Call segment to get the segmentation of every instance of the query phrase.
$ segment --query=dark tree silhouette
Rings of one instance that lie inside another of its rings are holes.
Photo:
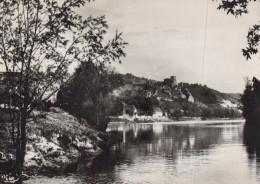
[[[242,14],[247,14],[249,13],[248,6],[249,4],[258,1],[256,0],[222,0],[218,8],[218,9],[223,10],[227,12],[227,14],[231,14],[235,16],[236,17],[244,15]],[[247,60],[250,59],[251,59],[252,55],[254,55],[258,53],[260,48],[259,46],[260,36],[260,22],[251,27],[248,32],[247,37],[247,41],[248,45],[246,48],[242,49],[243,54],[246,58]]]
[[[248,124],[249,123],[254,124],[259,124],[260,120],[260,81],[255,78],[253,78],[253,83],[252,85],[250,81],[247,81],[245,90],[241,98],[241,101],[243,105],[243,115],[246,119]]]

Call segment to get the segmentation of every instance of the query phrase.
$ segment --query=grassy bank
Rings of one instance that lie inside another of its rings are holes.
[[[79,157],[84,157],[90,159],[102,152],[102,149],[108,145],[109,137],[106,133],[100,132],[95,130],[88,125],[86,121],[79,122],[77,118],[58,108],[51,108],[50,112],[43,112],[39,118],[30,121],[27,126],[28,140],[26,149],[25,162],[24,164],[26,173],[31,174],[44,174],[60,172],[61,169],[72,163],[77,161]],[[14,147],[12,145],[10,131],[11,125],[2,124],[0,132],[1,138],[1,150],[4,155],[11,154],[15,157]],[[39,112],[34,112],[35,116],[39,114]]]

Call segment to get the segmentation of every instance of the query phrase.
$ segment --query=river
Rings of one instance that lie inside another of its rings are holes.
[[[92,162],[87,164],[83,162],[78,163],[72,173],[70,174],[50,178],[46,177],[31,179],[26,183],[94,183],[132,183],[136,184],[140,183],[171,184],[190,184],[194,183],[199,184],[249,184],[260,183],[260,138],[257,136],[258,141],[255,141],[256,137],[250,140],[251,132],[245,134],[250,136],[244,139],[244,123],[239,121],[235,122],[229,121],[230,122],[192,123],[168,123],[134,124],[110,124],[107,131],[113,131],[118,133],[118,142],[109,149],[105,151]],[[259,131],[254,130],[258,135]]]

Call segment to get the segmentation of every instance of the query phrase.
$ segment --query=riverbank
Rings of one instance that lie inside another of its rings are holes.
[[[109,132],[114,132],[115,128],[117,132],[122,132],[126,131],[130,128],[137,125],[145,126],[146,125],[158,125],[158,126],[162,125],[166,125],[187,126],[191,126],[208,125],[215,126],[227,124],[233,125],[231,124],[244,124],[245,122],[245,120],[243,119],[239,119],[227,120],[221,119],[223,120],[199,120],[181,121],[176,121],[158,122],[148,122],[142,123],[124,122],[111,122],[109,123],[106,131]],[[134,126],[131,126],[132,125]]]
[[[199,126],[185,124],[175,125],[170,122],[166,124],[157,123],[149,124],[129,124],[112,127],[111,132],[117,132],[121,139],[108,150],[96,157],[91,165],[85,166],[85,162],[80,162],[78,166],[71,174],[51,177],[33,177],[24,183],[32,184],[39,183],[58,184],[56,183],[68,184],[75,183],[79,184],[90,183],[156,183],[172,183],[173,180],[176,183],[194,183],[194,174],[196,174],[196,183],[208,184],[210,178],[210,183],[223,183],[223,178],[221,178],[215,173],[220,173],[228,183],[257,183],[258,173],[254,172],[250,173],[250,171],[255,171],[257,165],[251,163],[256,163],[256,157],[247,152],[252,144],[243,141],[243,124],[237,123],[232,124],[228,119],[228,123],[219,125],[212,121],[212,124]],[[204,123],[209,121],[203,121]]]
[[[40,174],[45,175],[49,174],[54,175],[61,172],[61,170],[78,161],[78,159],[84,157],[91,161],[94,158],[102,152],[104,148],[108,146],[109,139],[109,135],[105,133],[97,131],[92,128],[84,121],[79,122],[75,117],[58,108],[51,108],[50,112],[43,112],[40,118],[32,121],[28,122],[28,141],[26,149],[24,168],[25,173],[29,175],[36,175]],[[6,148],[1,149],[4,155],[10,154],[14,156],[14,149],[11,149],[11,146],[6,144]],[[6,130],[2,130],[6,134],[9,132],[8,127]],[[6,135],[6,139],[11,136],[10,135]],[[4,172],[5,168],[1,168]]]
[[[125,115],[127,116],[111,117],[110,118],[110,122],[121,122],[138,123],[155,122],[169,122],[174,121],[174,119],[163,116],[161,117],[145,116],[146,115],[140,116],[131,116]]]
[[[227,118],[223,119],[214,118],[208,119],[203,119],[199,117],[193,118],[188,117],[180,118],[178,120],[170,118],[164,118],[166,117],[160,118],[152,118],[148,117],[150,118],[139,119],[135,119],[123,118],[117,118],[111,119],[110,123],[139,123],[143,124],[160,123],[173,123],[177,124],[190,123],[194,123],[219,122],[224,122],[222,123],[229,122],[238,122],[242,121],[245,122],[245,119],[231,119]]]
[[[232,119],[234,120],[230,119],[228,120],[222,119],[216,120],[217,119],[213,120],[195,120],[179,121],[163,122],[159,122],[143,123],[140,124],[144,124],[176,124],[174,125],[183,124],[214,124],[219,123],[217,124],[233,123],[245,123],[245,120],[243,119]]]

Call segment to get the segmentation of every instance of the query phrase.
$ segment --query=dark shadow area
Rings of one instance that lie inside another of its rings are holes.
[[[256,171],[255,170],[256,174],[257,181],[259,181],[260,183],[260,127],[256,125],[260,124],[259,123],[255,124],[256,123],[246,122],[243,134],[244,134],[244,138],[243,142],[245,147],[246,147],[246,150],[248,158],[248,164],[250,168],[253,167],[255,167]]]
[[[259,161],[260,163],[260,127],[255,125],[251,125],[253,124],[248,122],[245,124],[244,131],[244,144],[246,148],[246,150],[248,154],[248,158],[251,159],[256,159],[258,163]]]

